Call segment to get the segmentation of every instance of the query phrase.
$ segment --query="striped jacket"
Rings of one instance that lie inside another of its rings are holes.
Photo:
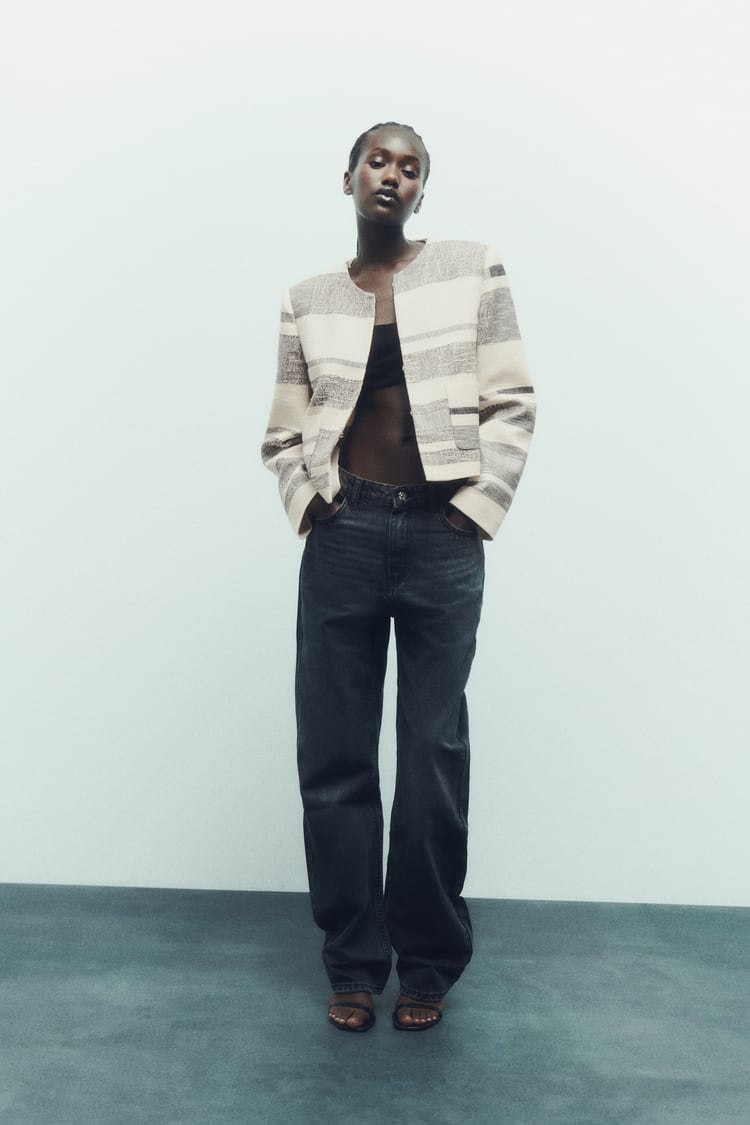
[[[406,383],[420,456],[427,481],[462,481],[450,502],[478,525],[484,537],[493,538],[511,502],[524,465],[534,421],[534,394],[530,385],[510,291],[501,261],[491,248],[472,242],[428,240],[418,256],[393,276],[394,299]],[[369,354],[375,314],[375,297],[352,282],[346,264],[293,286],[283,297],[277,379],[262,455],[265,465],[277,473],[281,496],[294,530],[303,537],[312,526],[304,512],[317,491],[329,503],[339,490],[338,461],[342,439],[356,407]]]

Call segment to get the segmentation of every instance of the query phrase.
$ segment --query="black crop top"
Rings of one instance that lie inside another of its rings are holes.
[[[376,390],[405,383],[403,363],[397,324],[393,322],[374,326],[371,347],[364,376],[363,391]]]

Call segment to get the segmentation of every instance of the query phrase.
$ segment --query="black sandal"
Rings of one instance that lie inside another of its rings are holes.
[[[373,1008],[367,1005],[361,1003],[349,1001],[342,1001],[329,1004],[328,1013],[328,1020],[335,1027],[340,1030],[352,1033],[361,1033],[369,1031],[375,1025],[375,1013]],[[352,1026],[345,1022],[339,1022],[334,1019],[331,1014],[331,1009],[335,1007],[358,1009],[367,1013],[368,1019],[360,1025]]]
[[[392,1015],[392,1020],[394,1028],[401,1031],[423,1031],[431,1028],[437,1025],[442,1018],[442,1009],[434,1003],[414,1000],[408,1003],[397,1004],[394,1009]],[[428,1009],[437,1013],[437,1018],[423,1023],[404,1024],[398,1017],[398,1013],[402,1010],[420,1008]]]

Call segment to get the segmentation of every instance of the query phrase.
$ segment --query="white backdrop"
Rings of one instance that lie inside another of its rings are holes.
[[[613,4],[596,0],[360,8],[339,1],[263,8],[239,1],[5,0],[0,34],[3,144],[1,491],[2,788],[0,794],[0,880],[290,890],[305,888],[294,752],[292,697],[296,568],[300,551],[258,455],[274,378],[278,302],[284,286],[352,254],[355,226],[340,181],[353,137],[375,121],[394,118],[416,125],[434,162],[424,207],[408,233],[491,241],[503,250],[541,406],[536,440],[511,516],[488,554],[488,592],[472,686],[473,786],[470,895],[748,905],[748,482],[748,121],[747,8],[740,0]],[[386,791],[392,780],[392,686],[382,750]]]

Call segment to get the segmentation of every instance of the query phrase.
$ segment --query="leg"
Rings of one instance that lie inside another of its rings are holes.
[[[300,576],[296,689],[299,775],[304,812],[304,834],[313,916],[325,935],[323,959],[334,992],[354,1001],[354,993],[381,993],[391,969],[391,952],[384,919],[382,881],[382,813],[379,784],[378,751],[384,676],[390,623],[369,573],[376,569],[377,551],[360,512],[345,511],[315,527],[306,544]]]
[[[397,954],[402,1003],[408,999],[438,1002],[458,978],[471,957],[472,938],[469,914],[461,894],[466,871],[469,770],[468,712],[464,693],[473,658],[483,592],[484,564],[482,543],[476,538],[449,530],[438,513],[410,513],[408,567],[399,587],[395,620],[398,657],[398,694],[397,717],[398,756],[396,789],[392,811],[386,893],[386,910],[390,934]],[[435,1014],[415,1007],[413,1014],[402,1013],[402,1023],[435,1020]]]

